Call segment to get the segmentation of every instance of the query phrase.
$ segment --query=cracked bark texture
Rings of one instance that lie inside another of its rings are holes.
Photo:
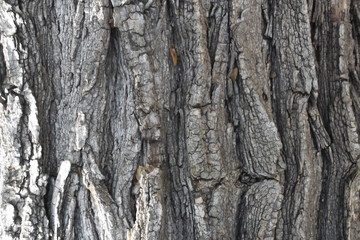
[[[360,175],[358,171],[360,156],[360,2],[356,0],[316,1],[312,0],[78,0],[0,0],[0,212],[0,239],[265,239],[358,239],[360,235]]]

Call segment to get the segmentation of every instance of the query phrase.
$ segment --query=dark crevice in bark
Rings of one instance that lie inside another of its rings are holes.
[[[174,116],[174,118],[169,124],[168,130],[166,134],[169,137],[166,144],[166,150],[169,154],[165,164],[169,164],[169,182],[168,186],[170,194],[167,201],[171,204],[171,214],[168,215],[176,227],[172,229],[174,235],[181,239],[195,239],[195,229],[193,216],[188,214],[190,211],[193,212],[190,191],[187,185],[183,185],[183,178],[191,177],[183,174],[188,172],[188,166],[186,152],[185,122],[184,109],[186,106],[186,81],[185,81],[188,69],[185,69],[183,56],[188,48],[184,46],[185,42],[183,40],[184,36],[182,36],[183,27],[179,25],[178,19],[179,15],[183,13],[184,9],[184,2],[180,1],[177,10],[174,1],[167,1],[167,18],[169,22],[170,30],[171,35],[169,39],[169,46],[175,50],[177,59],[177,65],[170,67],[170,72],[173,77],[170,80],[171,93],[170,95],[169,116]]]
[[[45,25],[44,25],[37,20],[40,18],[35,18],[32,16],[36,13],[26,10],[21,11],[26,23],[24,27],[19,27],[16,37],[21,44],[28,47],[28,59],[26,59],[26,80],[36,100],[38,113],[39,123],[41,129],[39,137],[42,148],[42,157],[40,161],[44,171],[50,175],[56,175],[58,164],[54,152],[54,137],[53,133],[55,130],[54,121],[56,118],[56,109],[53,98],[54,94],[53,76],[51,71],[53,62],[52,59],[54,53],[52,44],[50,40],[49,34],[51,30],[51,22],[49,18]],[[37,30],[35,26],[42,25],[41,29]],[[51,10],[49,10],[47,17],[51,18],[50,14]],[[27,6],[25,9],[31,8],[31,6]],[[38,65],[42,66],[40,69]]]
[[[318,39],[321,46],[319,61],[320,74],[319,76],[319,95],[318,108],[324,124],[324,126],[330,137],[332,140],[332,132],[330,124],[330,117],[329,113],[332,106],[331,98],[330,93],[332,89],[330,83],[334,81],[338,75],[333,67],[338,64],[337,60],[334,55],[335,55],[335,49],[338,49],[338,45],[334,45],[334,39],[331,37],[334,36],[334,29],[329,26],[322,25],[319,29],[319,34],[322,36]],[[325,38],[323,37],[328,36]],[[328,60],[331,59],[331,61]]]
[[[67,179],[66,180],[66,184],[64,185],[68,186],[63,193],[64,196],[63,199],[61,206],[60,216],[64,216],[60,219],[60,233],[61,239],[68,239],[70,235],[71,237],[71,232],[68,232],[67,225],[71,218],[75,212],[71,209],[71,205],[70,203],[72,199],[76,196],[74,196],[70,185],[73,184],[74,177],[73,174],[78,174],[75,172],[71,172]],[[74,226],[72,223],[72,227]]]
[[[196,229],[195,231],[194,221],[192,216],[188,215],[188,211],[195,211],[188,208],[192,208],[191,203],[191,196],[189,196],[190,191],[183,191],[189,187],[185,186],[182,186],[181,181],[179,183],[179,179],[185,176],[179,172],[184,171],[179,168],[186,168],[186,162],[185,164],[186,159],[184,149],[178,149],[178,156],[176,156],[176,162],[182,161],[184,165],[180,166],[174,166],[172,171],[173,175],[173,186],[172,197],[171,197],[174,208],[173,210],[174,214],[174,221],[177,226],[177,231],[178,231],[177,235],[185,239],[195,239],[195,235]],[[182,159],[177,159],[181,157]],[[178,178],[176,181],[175,178]]]
[[[239,202],[236,215],[237,222],[236,223],[236,240],[244,240],[249,239],[249,233],[247,232],[246,231],[244,219],[247,215],[245,203],[246,203],[246,199],[245,197],[249,187],[248,185],[242,185],[242,193],[241,193],[239,198]],[[250,235],[252,235],[251,232]]]
[[[29,161],[32,154],[32,146],[29,132],[28,125],[28,115],[29,109],[26,101],[22,95],[18,95],[18,96],[22,110],[22,114],[18,127],[18,131],[21,149],[20,147],[20,163],[21,165],[25,164],[25,162]],[[30,147],[31,147],[31,152],[29,157],[26,153],[27,149],[25,148]],[[31,144],[30,145],[30,146],[27,145]]]
[[[3,46],[4,45],[0,44],[0,93],[2,98],[5,98],[5,82],[7,75],[7,71],[5,59],[3,50]]]
[[[46,192],[43,199],[44,199],[44,208],[46,216],[49,221],[49,225],[52,226],[53,226],[54,222],[53,224],[51,216],[52,212],[51,211],[53,191],[54,191],[55,180],[56,180],[55,176],[49,176],[48,182],[46,188]]]
[[[349,203],[351,198],[349,189],[351,185],[356,178],[357,175],[359,171],[357,164],[352,164],[348,171],[348,172],[345,173],[344,186],[345,184],[344,199],[344,210],[342,214],[343,218],[347,220],[351,217],[352,213],[351,208],[352,207]],[[344,230],[344,239],[352,239],[353,237],[350,230],[349,229],[348,221],[345,221],[342,219],[343,226],[342,227]]]
[[[78,203],[77,198],[75,198],[76,202],[76,206],[74,210],[74,227],[73,225],[74,231],[74,239],[83,239],[83,237],[80,230],[81,226],[80,225],[81,219],[80,215],[82,214],[79,205],[79,201]],[[80,186],[79,187],[80,189]],[[76,195],[77,197],[77,194]]]
[[[274,34],[276,34],[276,30],[274,30],[274,22],[273,24],[273,29],[270,30],[273,37],[271,43],[270,41],[269,46],[270,80],[271,103],[274,113],[274,120],[280,135],[281,135],[282,126],[285,126],[285,123],[281,116],[281,109],[282,103],[280,97],[281,96],[277,93],[277,89],[280,89],[280,83],[279,79],[281,67],[277,46],[276,47],[276,42],[274,38]],[[268,2],[269,8],[269,14],[270,18],[273,18],[273,23],[275,17],[274,15],[276,4],[277,3],[271,0]]]
[[[168,19],[170,28],[170,32],[171,34],[169,38],[169,44],[170,48],[174,49],[176,54],[176,58],[177,64],[173,64],[174,66],[169,70],[175,72],[175,79],[171,82],[171,86],[175,86],[170,90],[175,91],[175,89],[181,88],[180,84],[183,84],[184,81],[181,81],[182,78],[184,78],[185,71],[183,63],[181,57],[181,55],[185,55],[181,51],[187,48],[184,48],[182,38],[180,31],[181,29],[177,20],[178,19],[175,6],[173,5],[173,1],[167,0],[167,12],[166,10],[167,15],[166,18]],[[179,5],[182,5],[182,2],[180,2]],[[169,53],[169,60],[170,58],[171,57]]]
[[[108,187],[114,182],[114,166],[113,168],[114,161],[112,153],[114,149],[114,138],[111,127],[112,125],[112,119],[116,119],[116,91],[117,89],[116,84],[116,80],[118,77],[118,64],[117,60],[119,57],[118,55],[119,51],[118,47],[119,39],[119,31],[115,28],[111,28],[110,33],[109,45],[105,63],[105,75],[107,78],[105,89],[105,100],[106,102],[104,112],[107,114],[104,116],[104,132],[102,146],[103,152],[104,152],[101,166],[104,171],[105,176]],[[109,193],[113,196],[112,188],[109,188]]]
[[[232,101],[233,101],[232,97],[228,97],[227,95],[227,99],[224,102],[226,111],[227,115],[226,113],[227,118],[227,122],[232,124],[234,126],[234,130],[237,128],[234,124],[234,118],[232,108]]]
[[[346,232],[347,225],[346,220],[346,215],[348,196],[346,195],[346,191],[352,178],[354,177],[357,171],[357,167],[353,164],[348,168],[342,165],[345,163],[333,161],[336,159],[343,161],[348,157],[342,154],[332,153],[331,149],[326,149],[322,151],[323,166],[322,183],[322,190],[320,196],[318,227],[318,233],[319,239],[346,239],[347,230]],[[334,155],[334,160],[332,156],[332,155]]]
[[[185,122],[183,110],[185,103],[185,94],[181,93],[184,90],[181,83],[176,92],[176,102],[174,102],[173,112],[170,110],[170,116],[175,116],[169,127],[170,132],[166,133],[169,138],[167,141],[167,149],[172,149],[171,154],[174,162],[170,162],[169,177],[169,185],[171,195],[169,196],[172,208],[172,220],[176,226],[175,233],[179,238],[188,239],[195,239],[195,231],[192,216],[188,215],[186,211],[187,208],[191,208],[191,200],[188,192],[183,192],[188,186],[183,186],[181,178],[188,177],[181,174],[181,171],[186,172],[179,168],[186,168],[187,164],[186,149],[184,132],[185,134]]]
[[[355,3],[355,1],[352,1],[351,7],[350,9],[351,19],[350,17],[352,28],[353,36],[355,41],[358,42],[359,42],[360,38],[360,5],[359,3]],[[355,66],[359,69],[359,65],[358,64],[360,60],[356,58]]]
[[[313,1],[313,5],[311,9],[311,12],[309,17],[311,37],[311,42],[313,47],[314,55],[315,69],[318,77],[319,75],[319,70],[320,72],[319,65],[321,54],[321,47],[319,44],[318,40],[319,36],[319,32],[320,30],[318,24],[315,19],[316,7],[315,1]]]
[[[280,97],[280,93],[279,95],[276,90],[280,88],[279,84],[280,68],[281,64],[278,56],[276,47],[273,42],[271,46],[270,51],[270,76],[271,102],[273,107],[274,113],[274,118],[276,125],[279,130],[279,134],[282,135],[282,126],[285,126],[285,121],[282,116],[282,111],[286,111],[283,109],[281,109],[282,104],[285,104],[281,101]]]
[[[88,210],[90,211],[89,215],[91,215],[91,226],[93,226],[94,228],[92,232],[93,232],[93,237],[95,237],[95,239],[93,240],[102,239],[99,236],[98,229],[99,228],[95,227],[95,222],[94,221],[95,217],[95,213],[93,208],[92,207]],[[88,194],[89,198],[88,201],[91,202],[90,196]],[[100,227],[101,229],[101,226],[97,226]]]
[[[292,157],[290,157],[290,162],[288,157],[287,159],[286,157],[287,162],[286,162],[289,167],[284,171],[285,178],[284,183],[284,196],[282,212],[284,220],[283,233],[285,239],[287,239],[291,237],[292,233],[292,228],[294,225],[294,221],[296,218],[296,214],[294,205],[295,201],[296,186],[298,183],[299,174],[298,171],[297,162],[292,160]]]
[[[212,69],[215,61],[215,56],[218,44],[221,23],[226,15],[225,13],[226,13],[228,9],[224,9],[228,6],[223,3],[215,2],[211,2],[210,11],[209,9],[208,26],[208,32],[207,30],[208,38],[208,46],[211,65]]]
[[[327,233],[323,236],[327,236],[323,239],[346,239],[346,230],[345,225],[346,227],[345,210],[346,212],[345,205],[345,191],[346,185],[344,180],[338,175],[333,174],[338,178],[335,180],[329,182],[334,184],[331,184],[330,188],[334,193],[334,197],[330,200],[333,201],[329,204],[328,213],[334,211],[334,214],[328,218],[332,224],[337,227],[331,227],[327,226]]]
[[[338,42],[340,27],[339,19],[335,19],[333,13],[328,12],[325,16],[331,16],[334,18],[326,18],[324,22],[319,22],[315,24],[319,38],[315,43],[319,48],[317,56],[319,64],[319,69],[318,73],[319,79],[319,96],[318,107],[326,129],[331,139],[335,138],[336,142],[328,149],[322,151],[323,166],[322,189],[320,197],[318,225],[318,236],[322,239],[345,239],[346,235],[346,225],[345,216],[347,196],[345,196],[346,190],[350,185],[346,183],[351,176],[348,161],[351,160],[351,156],[343,152],[345,147],[340,145],[339,138],[341,132],[333,127],[341,122],[334,115],[334,111],[338,111],[342,107],[340,102],[335,100],[341,95],[340,91],[343,86],[339,81],[340,77],[340,73],[337,67],[339,64],[340,47]],[[350,83],[352,77],[350,69]],[[331,11],[335,11],[332,7]]]
[[[275,178],[271,177],[269,177],[257,175],[257,177],[254,177],[250,175],[245,172],[244,172],[240,175],[239,180],[240,182],[244,184],[250,184],[250,185],[255,183],[262,182],[266,180],[275,180]]]
[[[270,24],[271,24],[270,21],[272,21],[271,4],[270,6],[271,2],[272,1],[268,1],[268,3],[263,3],[261,8],[262,24],[262,34],[263,38],[267,41],[269,45],[271,44],[271,40],[272,40],[271,36],[268,36],[266,33]],[[263,6],[266,5],[266,8]]]
[[[360,80],[358,74],[356,70],[352,70],[354,71],[350,71],[349,77],[350,77],[349,81],[350,81],[352,85],[351,98],[353,99],[352,106],[354,111],[355,119],[360,119]],[[357,128],[357,133],[360,137],[360,122],[358,121],[356,122]],[[354,159],[355,161],[359,161],[359,159]],[[360,140],[359,138],[359,142],[360,144]]]
[[[329,151],[327,150],[321,150],[321,154],[323,162],[322,172],[322,176],[321,191],[319,200],[320,200],[319,206],[318,215],[319,216],[317,225],[318,225],[318,235],[320,239],[323,239],[326,234],[326,224],[327,206],[327,202],[330,200],[328,199],[329,193],[329,186],[330,184],[329,177],[331,170],[331,158],[329,155]]]
[[[180,39],[176,30],[178,28],[176,19],[175,6],[173,6],[172,1],[168,0],[167,1],[166,5],[167,7],[167,12],[166,10],[167,15],[168,16],[166,16],[169,22],[169,25],[171,30],[171,34],[170,39],[171,43],[170,46],[175,47],[176,47],[176,42],[179,38]]]
[[[355,117],[358,121],[357,122],[357,133],[360,137],[360,121],[359,123],[360,115],[360,46],[356,43],[353,51],[354,63],[354,69],[350,69],[350,81],[353,88],[351,92]],[[351,15],[352,33],[355,42],[360,43],[360,3],[355,1],[351,1],[350,12]],[[360,144],[360,138],[359,141]]]

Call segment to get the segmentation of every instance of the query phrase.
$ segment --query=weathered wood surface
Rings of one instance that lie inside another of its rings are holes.
[[[317,1],[313,0],[92,0],[40,0],[36,1],[0,0],[0,239],[7,239],[322,239],[358,239],[360,235],[360,175],[358,171],[360,155],[360,2],[356,0]]]

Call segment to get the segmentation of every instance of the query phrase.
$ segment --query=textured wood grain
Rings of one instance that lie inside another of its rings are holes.
[[[109,0],[51,0],[27,1],[7,0],[0,3],[0,239],[288,239],[358,239],[360,232],[360,176],[358,169],[360,154],[360,3],[354,0],[315,1],[311,0],[279,0],[205,1],[147,0],[141,1]]]

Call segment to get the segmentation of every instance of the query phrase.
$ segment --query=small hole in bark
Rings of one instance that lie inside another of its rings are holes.
[[[277,77],[277,76],[276,72],[272,71],[270,75],[270,79],[271,77],[272,79]]]
[[[242,15],[244,11],[242,10],[240,10],[238,16],[240,20],[242,17]]]
[[[268,98],[267,94],[263,92],[262,96],[264,101],[267,101],[268,99]]]
[[[247,184],[254,183],[258,180],[252,177],[252,176],[245,172],[243,172],[239,177],[239,181],[244,184]]]

